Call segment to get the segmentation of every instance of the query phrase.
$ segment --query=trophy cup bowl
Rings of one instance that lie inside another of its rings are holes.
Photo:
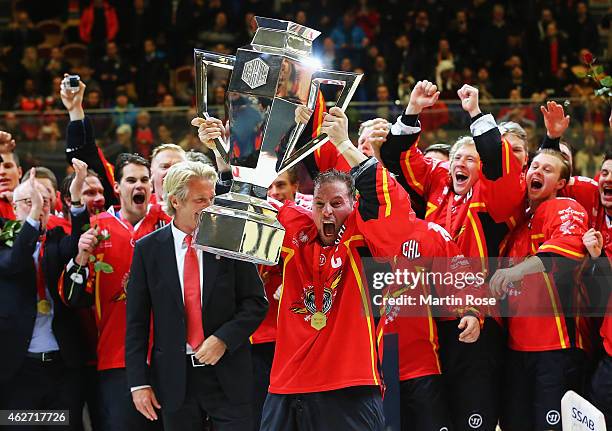
[[[324,133],[301,145],[298,141],[306,125],[295,122],[295,110],[303,106],[314,110],[321,85],[339,86],[339,95],[335,105],[345,110],[362,76],[355,73],[324,70],[312,55],[312,42],[320,32],[288,21],[259,17],[255,17],[258,27],[251,44],[238,49],[236,55],[232,56],[195,49],[194,54],[197,115],[208,119],[207,88],[207,73],[210,66],[232,71],[226,94],[226,107],[230,125],[229,151],[220,137],[215,140],[215,149],[232,167],[232,183],[230,191],[215,198],[214,204],[202,211],[194,242],[195,246],[209,252],[236,259],[269,265],[278,263],[285,230],[276,218],[277,210],[266,201],[267,190],[277,176],[293,166],[329,140]]]

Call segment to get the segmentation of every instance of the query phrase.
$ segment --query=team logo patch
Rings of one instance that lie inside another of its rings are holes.
[[[554,425],[558,424],[561,418],[561,416],[559,412],[555,410],[551,410],[547,412],[546,417],[546,422],[550,425]]]
[[[562,223],[559,229],[565,235],[571,235],[577,227],[574,221],[584,222],[585,216],[583,212],[573,210],[571,207],[567,207],[566,209],[558,211],[559,216]]]
[[[324,266],[326,262],[326,256],[322,253],[321,252],[319,262],[320,266]]]
[[[470,428],[475,429],[479,428],[482,425],[483,421],[482,416],[476,413],[471,415],[468,419],[468,424]]]

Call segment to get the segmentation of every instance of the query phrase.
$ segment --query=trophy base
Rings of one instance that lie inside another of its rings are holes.
[[[215,204],[203,210],[200,215],[199,224],[195,237],[194,245],[202,250],[230,258],[251,262],[257,264],[276,265],[279,259],[285,231],[276,218],[276,210],[265,201],[261,199],[232,193],[228,193],[215,198]],[[244,205],[246,200],[250,201],[248,205]]]

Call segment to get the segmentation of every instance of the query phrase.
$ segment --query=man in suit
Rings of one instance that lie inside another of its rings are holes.
[[[251,428],[252,369],[248,338],[264,319],[268,307],[261,280],[254,265],[205,253],[192,247],[191,241],[201,210],[210,205],[213,199],[217,175],[211,167],[197,162],[182,162],[169,169],[163,185],[167,212],[173,217],[172,223],[140,240],[136,245],[127,290],[126,364],[129,383],[136,408],[148,419],[158,420],[156,409],[161,409],[165,431],[200,430],[205,417],[209,415],[216,430],[247,430]],[[147,365],[151,316],[153,320],[153,334],[151,364]]]
[[[13,195],[13,204],[16,219],[23,225],[12,241],[0,242],[0,338],[7,347],[0,357],[0,409],[67,409],[70,413],[70,429],[81,429],[80,390],[79,376],[82,363],[82,344],[77,316],[62,303],[57,292],[58,280],[64,265],[76,254],[79,237],[89,216],[80,202],[82,185],[87,173],[87,165],[73,158],[76,175],[70,188],[73,205],[71,212],[73,221],[71,235],[66,235],[60,226],[46,231],[49,216],[51,197],[49,193],[36,178],[35,168],[30,171],[29,178],[15,189]],[[0,220],[0,226],[7,225]]]

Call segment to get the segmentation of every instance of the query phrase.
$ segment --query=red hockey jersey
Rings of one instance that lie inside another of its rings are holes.
[[[113,273],[98,272],[90,265],[86,288],[86,293],[93,295],[98,333],[97,353],[99,370],[125,367],[126,296],[126,290],[135,242],[139,239],[168,223],[172,219],[164,213],[159,205],[151,205],[147,215],[134,227],[111,208],[106,212],[91,217],[91,226],[98,226],[102,235],[110,235],[110,238],[99,243],[94,253],[98,261],[102,261],[109,264],[113,267]],[[69,298],[64,297],[68,294],[65,289],[60,293],[65,301],[69,303]]]
[[[355,208],[345,221],[334,246],[320,247],[317,230],[310,211],[290,202],[279,210],[279,220],[286,229],[282,250],[283,266],[283,287],[279,306],[276,349],[270,379],[269,393],[286,394],[326,391],[353,386],[381,384],[378,357],[378,343],[383,334],[377,333],[370,293],[362,263],[362,255],[392,256],[397,247],[397,233],[407,229],[414,219],[407,194],[395,181],[388,172],[373,159],[369,159],[357,169],[356,185],[361,195]],[[326,325],[317,331],[311,324],[312,317],[317,311],[326,315]]]
[[[447,319],[460,317],[469,314],[481,317],[479,305],[474,305],[476,298],[482,298],[483,292],[484,274],[480,274],[481,280],[476,279],[476,273],[467,259],[462,256],[457,246],[446,231],[437,224],[416,219],[410,227],[402,232],[398,239],[401,243],[395,268],[413,274],[422,273],[423,277],[412,283],[392,286],[386,294],[386,298],[403,299],[400,305],[387,303],[384,314],[386,322],[384,333],[398,333],[399,377],[401,381],[441,373],[438,338],[434,315],[441,316]],[[474,278],[463,284],[467,274],[473,274]],[[443,299],[442,305],[436,305],[436,299]],[[432,275],[431,279],[424,277]]]
[[[584,296],[584,287],[579,277],[579,264],[587,254],[581,238],[587,229],[587,215],[585,209],[573,199],[565,198],[556,198],[544,202],[513,231],[508,240],[508,266],[514,266],[530,256],[537,255],[542,258],[546,268],[545,272],[527,275],[508,292],[508,312],[509,348],[520,351],[541,351],[563,349],[573,347],[586,348],[584,339],[586,328],[584,320],[580,318],[581,301]],[[568,265],[569,261],[557,257],[567,258],[575,261],[575,265]]]

